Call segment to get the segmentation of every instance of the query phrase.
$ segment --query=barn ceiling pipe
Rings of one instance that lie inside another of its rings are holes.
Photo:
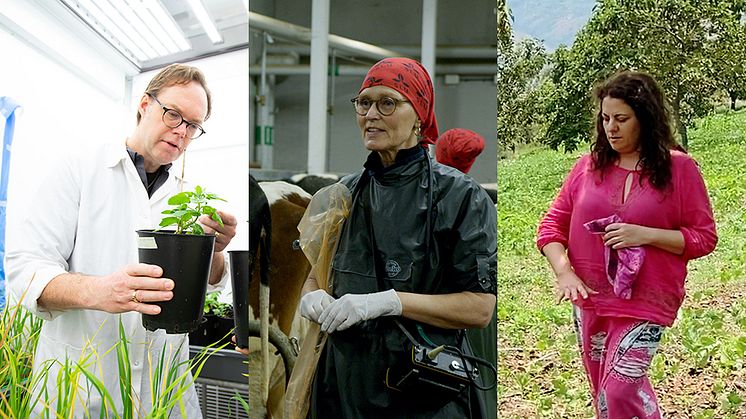
[[[311,42],[311,29],[273,18],[253,12],[249,12],[249,26],[251,30],[258,30],[265,31],[273,35],[290,40],[310,44]],[[329,47],[359,56],[379,60],[383,58],[404,55],[399,52],[383,48],[355,40],[331,34],[328,34],[328,41]]]
[[[451,46],[436,46],[436,57],[439,59],[489,59],[495,61],[497,57],[497,50],[496,46],[490,45],[484,45],[480,46],[474,45],[463,45]],[[306,45],[290,44],[274,44],[269,47],[268,52],[272,54],[280,54],[295,53],[307,56],[310,54],[310,47]],[[415,58],[420,56],[421,52],[421,47],[408,45],[390,45],[381,47],[395,51],[405,56],[409,56]]]
[[[440,64],[436,66],[436,74],[483,75],[493,75],[497,73],[497,64]],[[268,74],[285,76],[296,75],[308,75],[310,72],[310,66],[306,65],[267,65],[266,70]],[[335,76],[364,76],[370,67],[349,65],[340,65],[333,68]],[[256,77],[261,71],[261,65],[251,65],[249,68],[249,74]]]

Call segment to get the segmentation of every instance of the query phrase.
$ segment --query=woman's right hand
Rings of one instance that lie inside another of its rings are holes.
[[[573,271],[566,271],[556,276],[556,287],[557,289],[556,294],[558,298],[557,304],[560,304],[563,300],[572,301],[576,301],[579,295],[584,299],[587,299],[589,295],[599,293],[586,285]]]
[[[323,312],[335,299],[324,290],[318,289],[306,293],[301,297],[300,304],[300,312],[301,316],[314,322],[319,323],[319,318]]]

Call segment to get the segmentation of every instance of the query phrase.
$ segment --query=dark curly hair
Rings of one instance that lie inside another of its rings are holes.
[[[619,159],[619,155],[611,146],[604,130],[601,105],[604,98],[609,97],[622,100],[631,107],[640,125],[639,136],[640,158],[638,165],[641,169],[641,180],[646,177],[655,189],[662,190],[668,186],[671,180],[671,164],[670,149],[681,149],[674,140],[669,109],[664,95],[654,78],[645,73],[632,71],[621,71],[612,76],[595,88],[594,95],[597,102],[598,112],[596,118],[596,137],[591,147],[591,155],[594,169],[602,173]]]

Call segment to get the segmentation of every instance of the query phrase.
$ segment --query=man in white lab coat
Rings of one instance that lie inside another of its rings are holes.
[[[75,415],[97,417],[101,410],[122,412],[131,399],[136,417],[152,411],[153,372],[162,350],[175,362],[188,361],[187,335],[166,335],[163,330],[147,333],[141,323],[141,313],[158,314],[161,308],[153,303],[170,300],[175,283],[171,278],[163,278],[160,267],[138,263],[136,230],[156,228],[169,199],[185,182],[175,175],[170,164],[180,157],[192,140],[204,132],[201,126],[211,113],[211,97],[203,74],[194,67],[175,64],[165,68],[152,79],[139,101],[136,126],[126,141],[80,147],[58,161],[39,191],[28,203],[9,202],[6,261],[9,286],[16,300],[22,300],[23,306],[44,320],[34,361],[34,375],[49,367],[46,392],[42,385],[33,391],[43,399],[34,409],[38,413],[48,405],[55,409],[58,404],[55,382],[62,362],[81,363],[102,382],[114,404],[106,403],[83,374],[79,374]],[[227,277],[227,263],[222,251],[236,234],[236,218],[221,211],[224,227],[204,216],[199,220],[207,233],[217,233],[208,289],[221,287]],[[120,320],[129,342],[129,358],[131,366],[131,393],[122,401],[116,346],[119,341]],[[189,385],[181,400],[187,418],[201,417],[195,386]],[[180,402],[171,416],[180,416]],[[186,364],[181,364],[181,371],[186,372]]]

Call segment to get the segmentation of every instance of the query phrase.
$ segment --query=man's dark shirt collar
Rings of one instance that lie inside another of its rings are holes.
[[[127,146],[127,151],[134,164],[142,182],[147,192],[149,197],[152,197],[153,193],[167,181],[168,177],[168,169],[173,165],[170,163],[165,165],[161,165],[154,173],[146,173],[144,166],[144,157]]]

